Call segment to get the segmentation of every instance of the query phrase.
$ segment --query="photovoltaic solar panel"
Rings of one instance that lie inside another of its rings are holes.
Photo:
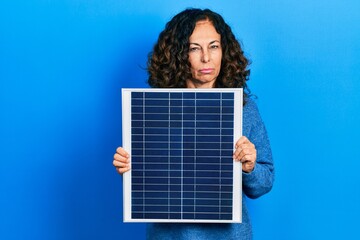
[[[232,158],[235,143],[241,135],[242,119],[242,89],[122,89],[123,137],[123,147],[130,153],[131,170],[123,174],[124,186],[124,222],[241,222],[241,165]]]

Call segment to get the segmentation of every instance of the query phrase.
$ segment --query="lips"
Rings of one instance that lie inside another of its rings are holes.
[[[200,69],[199,72],[203,74],[209,74],[210,73],[215,69],[211,68],[202,68],[204,69]]]

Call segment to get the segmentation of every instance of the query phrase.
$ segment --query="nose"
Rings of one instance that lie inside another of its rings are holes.
[[[210,60],[210,56],[208,50],[203,50],[202,55],[201,61],[205,63],[209,62]]]

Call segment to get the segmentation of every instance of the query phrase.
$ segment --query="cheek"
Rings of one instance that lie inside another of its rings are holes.
[[[193,76],[195,76],[196,72],[197,64],[195,59],[194,61],[194,58],[189,57],[190,69]]]

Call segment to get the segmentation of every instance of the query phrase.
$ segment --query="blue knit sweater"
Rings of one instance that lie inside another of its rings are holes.
[[[246,205],[246,197],[253,198],[257,198],[270,191],[272,187],[274,179],[274,170],[271,150],[266,130],[255,102],[249,98],[243,109],[243,135],[247,137],[255,146],[257,151],[257,162],[254,169],[251,173],[242,173],[243,189],[242,214],[242,223],[221,223],[217,224],[211,223],[148,223],[146,233],[148,240],[163,240],[167,239],[176,240],[200,240],[204,239],[208,240],[231,239],[240,239],[245,240],[252,239],[252,229],[249,216]]]

